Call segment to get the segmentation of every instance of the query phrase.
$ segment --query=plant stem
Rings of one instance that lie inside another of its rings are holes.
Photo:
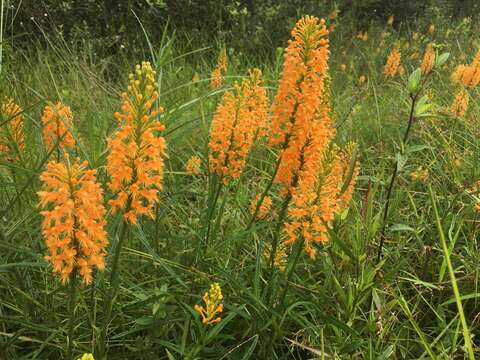
[[[287,268],[286,281],[283,291],[280,297],[279,305],[281,308],[284,304],[285,299],[288,291],[290,282],[292,277],[297,263],[300,257],[301,253],[303,249],[304,241],[303,237],[301,241],[297,242],[296,246],[293,260],[291,266]]]
[[[284,200],[275,229],[274,236],[272,241],[272,245],[270,253],[269,263],[270,267],[270,271],[267,284],[266,300],[266,304],[270,306],[271,291],[275,267],[275,260],[278,244],[284,220],[286,216],[289,204],[291,199],[290,193]]]
[[[378,248],[377,255],[376,264],[378,264],[381,260],[385,237],[386,228],[390,205],[392,192],[394,185],[398,172],[398,158],[394,163],[390,182],[387,193],[387,197],[383,215],[383,222],[381,231],[380,236],[380,243]],[[414,113],[416,102],[418,97],[418,93],[415,95],[411,95],[411,104],[408,125],[404,134],[402,141],[402,152],[408,140],[409,135],[414,121],[415,120]]]
[[[103,322],[99,344],[100,348],[99,351],[100,359],[104,358],[106,351],[105,352],[106,344],[108,324],[110,323],[113,306],[113,300],[115,299],[119,286],[119,269],[118,271],[120,255],[124,240],[128,231],[128,225],[126,220],[122,219],[119,238],[115,249],[110,276],[110,290],[107,295],[107,297],[104,308],[105,312],[104,322]],[[127,206],[126,213],[130,210],[130,201]]]
[[[463,331],[464,340],[469,359],[472,360],[475,358],[471,341],[468,325],[465,316],[462,304],[461,297],[458,287],[453,267],[450,258],[450,253],[446,241],[445,233],[444,233],[440,219],[437,206],[431,185],[429,183],[429,193],[435,215],[436,225],[440,238],[445,258],[447,265],[452,286]]]
[[[223,183],[221,178],[220,177],[218,186],[215,193],[213,201],[209,209],[208,215],[207,218],[207,228],[205,238],[205,252],[208,246],[211,229],[211,219],[214,213],[215,208],[219,198],[219,196],[223,187]]]
[[[70,276],[70,293],[69,316],[69,322],[67,344],[68,342],[67,349],[67,357],[66,355],[67,360],[73,360],[73,340],[75,320],[75,310],[77,291],[77,269],[75,266]]]

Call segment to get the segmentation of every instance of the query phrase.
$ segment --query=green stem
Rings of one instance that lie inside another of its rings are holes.
[[[288,291],[290,282],[299,259],[303,249],[304,241],[302,237],[302,241],[297,242],[295,251],[293,261],[290,267],[287,268],[286,281],[283,291],[280,297],[279,305],[281,308],[284,304],[285,299]]]
[[[119,286],[119,263],[120,255],[124,240],[128,231],[128,225],[126,221],[122,219],[121,227],[118,242],[115,248],[114,256],[110,276],[110,290],[107,295],[104,309],[105,315],[104,320],[102,325],[101,336],[99,343],[99,358],[104,360],[106,353],[106,346],[108,325],[110,321],[113,308],[113,302],[117,294]],[[126,214],[130,208],[130,202],[125,211]]]
[[[208,246],[211,229],[211,223],[212,217],[214,213],[216,205],[218,201],[223,185],[222,179],[220,177],[219,182],[219,183],[214,196],[213,202],[212,202],[207,216],[206,225],[207,226],[205,238],[205,253]]]
[[[77,269],[75,266],[70,276],[70,293],[69,316],[69,323],[67,343],[67,354],[66,358],[69,360],[73,360],[73,340],[75,320],[75,310],[77,291]]]
[[[445,258],[447,265],[452,286],[463,331],[464,340],[469,359],[472,360],[475,358],[472,345],[468,326],[464,312],[462,304],[461,297],[453,268],[450,257],[450,252],[446,242],[446,239],[441,222],[434,194],[430,184],[428,185],[429,193],[435,215],[436,225],[440,238]]]
[[[267,306],[270,305],[271,292],[274,273],[275,267],[275,259],[279,240],[284,220],[286,216],[289,204],[291,199],[291,195],[288,195],[284,200],[275,229],[269,261],[270,271],[267,284],[266,301]]]

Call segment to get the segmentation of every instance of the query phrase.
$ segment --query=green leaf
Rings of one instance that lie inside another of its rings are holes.
[[[415,229],[405,224],[400,224],[394,224],[391,226],[389,228],[390,231],[406,231],[415,232]]]
[[[450,55],[451,54],[447,52],[442,54],[436,59],[435,63],[435,67],[440,67],[444,64],[445,64],[448,59]]]
[[[419,84],[420,86],[421,74],[421,70],[422,69],[418,68],[410,75],[408,82],[408,89],[411,94],[415,94],[418,90]]]

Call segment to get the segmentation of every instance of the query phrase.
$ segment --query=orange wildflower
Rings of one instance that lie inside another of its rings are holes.
[[[293,192],[292,201],[288,210],[288,219],[284,226],[285,244],[290,245],[303,238],[305,251],[311,258],[315,258],[316,252],[313,243],[323,243],[328,241],[328,229],[334,218],[335,214],[345,209],[350,201],[358,172],[358,165],[354,170],[350,179],[346,177],[351,158],[350,146],[344,152],[334,145],[329,151],[324,151],[318,160],[301,179]],[[346,180],[350,180],[345,191],[341,192]]]
[[[72,163],[67,154],[60,162],[50,161],[40,177],[43,184],[42,190],[38,192],[39,200],[39,206],[43,209],[41,213],[43,217],[42,228],[49,254],[46,258],[53,266],[53,272],[60,276],[62,283],[66,283],[73,270],[77,268],[85,283],[91,283],[93,267],[104,270],[105,248],[108,242],[104,228],[106,224],[103,202],[102,188],[96,180],[96,170],[87,170],[87,162],[80,163],[77,158]]]
[[[202,322],[205,326],[215,324],[221,321],[220,315],[223,311],[223,297],[220,285],[217,283],[212,283],[209,291],[204,293],[202,298],[205,304],[205,307],[198,304],[194,306],[194,310],[202,317]]]
[[[0,154],[9,154],[16,153],[16,151],[24,151],[24,138],[22,110],[11,98],[7,98],[2,105],[1,110],[0,124],[4,124],[0,129]]]
[[[432,44],[430,43],[428,44],[427,45],[426,49],[421,65],[421,70],[422,74],[428,74],[432,71],[433,67],[434,67],[436,54]]]
[[[396,45],[389,55],[387,59],[387,61],[384,67],[384,71],[383,72],[386,77],[393,77],[396,75],[400,65],[401,61],[401,54],[397,46]]]
[[[470,88],[476,87],[480,82],[480,49],[476,55],[474,59],[470,65],[464,64],[458,65],[452,75],[452,81]]]
[[[272,204],[272,200],[270,196],[265,196],[262,203],[259,208],[258,212],[257,213],[257,219],[264,219],[269,215],[271,208]],[[256,208],[261,196],[261,194],[257,194],[252,200],[250,204],[250,211],[252,215],[254,215]]]
[[[249,72],[249,77],[243,80],[241,85],[235,82],[233,91],[227,91],[224,95],[221,102],[218,106],[211,125],[209,148],[210,149],[209,160],[210,171],[222,177],[222,181],[226,184],[231,180],[239,177],[245,165],[246,158],[257,135],[263,134],[268,115],[268,102],[265,90],[262,83],[260,70],[255,69]]]
[[[412,181],[425,182],[425,181],[428,177],[429,173],[427,169],[425,169],[421,166],[419,167],[410,173],[410,179],[411,177]]]
[[[328,68],[329,48],[328,32],[324,21],[308,15],[298,21],[292,32],[292,39],[285,51],[285,60],[276,98],[272,110],[269,145],[280,147],[278,165],[278,169],[275,180],[276,183],[282,184],[284,193],[288,193],[294,185],[304,162],[303,155],[308,139],[312,133],[316,119],[329,112],[329,107],[325,100],[327,72]],[[327,136],[327,132],[319,132],[314,135],[324,141]]]
[[[463,89],[460,89],[455,95],[454,100],[451,106],[450,110],[451,114],[457,117],[463,117],[465,114],[468,108],[469,102],[469,95],[467,91]]]
[[[75,146],[75,141],[70,131],[73,126],[73,115],[70,107],[60,102],[56,102],[58,103],[45,106],[42,117],[43,129],[43,139],[46,146],[50,150],[58,144],[58,149],[66,150]]]
[[[109,155],[107,157],[107,172],[110,176],[109,188],[115,193],[115,197],[109,201],[113,212],[124,210],[124,218],[131,223],[135,223],[140,215],[153,216],[152,210],[154,205],[158,200],[158,194],[162,187],[164,164],[163,158],[166,154],[166,146],[164,138],[160,134],[166,127],[157,119],[164,109],[156,105],[158,95],[154,71],[148,61],[136,66],[135,73],[129,75],[129,80],[128,92],[122,94],[122,101],[121,112],[114,113],[120,125],[120,129],[108,138]]]
[[[431,24],[428,29],[429,34],[430,33],[433,33],[435,31],[435,27],[434,24]]]
[[[364,75],[360,75],[359,79],[359,83],[362,84],[366,82],[366,76]]]
[[[187,161],[186,168],[186,172],[190,175],[194,176],[198,176],[200,173],[201,160],[198,156],[194,155]]]
[[[341,70],[345,72],[347,69],[347,65],[343,63],[342,63],[340,67],[341,67]]]
[[[215,68],[212,72],[211,75],[211,87],[212,89],[216,89],[220,87],[223,78],[223,74],[227,72],[228,62],[227,54],[226,52],[226,48],[222,48],[222,49],[219,54],[216,67]]]

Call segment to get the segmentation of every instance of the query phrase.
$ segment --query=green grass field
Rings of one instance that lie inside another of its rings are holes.
[[[285,247],[286,199],[277,183],[270,184],[279,156],[279,150],[257,135],[239,177],[221,186],[223,178],[209,171],[211,122],[224,94],[245,79],[249,68],[260,67],[269,101],[269,122],[275,121],[274,107],[283,67],[282,49],[262,49],[262,55],[252,60],[227,48],[228,65],[219,88],[211,89],[211,76],[223,44],[193,50],[182,47],[182,42],[166,34],[161,44],[150,44],[146,35],[144,53],[98,60],[86,50],[73,50],[57,38],[46,38],[47,47],[35,46],[20,50],[4,44],[0,83],[0,99],[10,98],[19,105],[24,137],[19,141],[11,126],[17,118],[3,107],[0,122],[0,354],[0,359],[76,359],[90,352],[98,359],[473,359],[480,357],[479,227],[480,223],[480,86],[456,84],[451,77],[459,64],[473,64],[480,45],[479,31],[468,20],[455,24],[436,24],[436,29],[372,27],[365,42],[346,26],[339,25],[330,36],[329,70],[324,79],[326,92],[313,95],[330,102],[330,117],[337,134],[332,142],[344,148],[351,141],[356,143],[344,181],[335,185],[344,188],[356,159],[360,169],[350,205],[326,224],[328,241],[315,244],[316,258],[312,259],[303,251],[304,237]],[[64,152],[87,162],[103,191],[105,228],[108,239],[104,271],[94,271],[91,284],[82,284],[75,269],[64,285],[49,263],[38,192],[45,187],[40,178],[48,162],[62,162]],[[160,98],[153,102],[166,110],[160,115],[166,147],[163,182],[153,207],[153,217],[139,216],[135,225],[125,221],[121,209],[113,213],[109,201],[119,195],[109,184],[117,169],[109,165],[111,149],[106,139],[116,135],[120,126],[113,113],[122,111],[120,94],[127,89],[128,76],[141,61],[151,61]],[[75,144],[69,151],[60,146],[65,134],[50,147],[42,136],[44,107],[60,101],[72,109],[73,121],[65,125]],[[196,306],[206,306],[202,297],[215,282],[221,286],[223,309],[219,321],[204,324]],[[252,221],[251,200],[268,192],[273,204],[264,218]],[[385,63],[393,48],[399,48],[404,74],[384,75]],[[425,50],[431,42],[436,54],[433,69],[423,75],[420,69]],[[469,101],[466,113],[452,113],[452,102],[461,89]],[[192,175],[185,167],[194,154],[201,159],[199,175]],[[286,251],[280,262],[271,262],[270,254]],[[267,124],[267,139],[274,135]]]

